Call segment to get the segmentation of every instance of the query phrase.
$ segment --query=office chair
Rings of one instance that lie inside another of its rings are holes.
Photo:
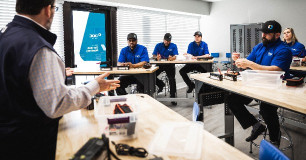
[[[289,160],[289,158],[285,155],[278,149],[273,145],[265,140],[262,140],[260,144],[259,156],[259,160]]]

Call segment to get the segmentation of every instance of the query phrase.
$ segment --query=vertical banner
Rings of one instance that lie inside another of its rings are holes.
[[[92,13],[90,12],[88,16],[87,22],[82,42],[80,50],[80,57],[85,61],[106,61],[106,42],[105,21],[105,14],[101,13]],[[76,27],[78,26],[73,26]]]

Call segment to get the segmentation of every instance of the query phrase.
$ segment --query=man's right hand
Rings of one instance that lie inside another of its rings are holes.
[[[106,91],[114,90],[118,87],[120,87],[120,83],[119,85],[120,81],[118,80],[106,80],[104,79],[110,75],[111,74],[107,72],[101,75],[94,79],[98,82],[98,83],[100,87],[100,88],[99,92]]]

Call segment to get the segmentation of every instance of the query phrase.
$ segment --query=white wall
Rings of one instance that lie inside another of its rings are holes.
[[[289,27],[294,28],[294,29],[299,41],[305,45],[306,45],[306,1],[302,0],[235,0],[230,0],[228,1],[214,2],[211,7],[211,11],[209,16],[203,16],[201,19],[201,30],[203,34],[203,40],[208,43],[208,45],[210,52],[219,52],[221,57],[225,58],[225,53],[230,51],[230,24],[254,23],[263,22],[270,20],[276,20],[281,24],[283,29]]]
[[[208,15],[210,10],[210,2],[206,2],[199,0],[64,0],[66,1],[79,2],[96,4],[100,4],[114,6],[122,6],[131,5],[128,7],[138,7],[136,6],[147,7],[149,10],[150,8],[157,9],[168,10],[172,11],[189,13],[194,14]]]

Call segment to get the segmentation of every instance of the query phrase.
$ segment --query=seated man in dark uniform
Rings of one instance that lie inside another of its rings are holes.
[[[157,59],[158,60],[163,59],[167,59],[168,61],[172,61],[176,59],[176,55],[178,55],[178,52],[177,45],[171,42],[172,37],[170,33],[166,33],[164,36],[164,38],[163,42],[157,44],[153,52],[153,57],[156,57]],[[157,77],[161,72],[165,71],[168,78],[169,78],[170,92],[170,96],[171,98],[175,98],[176,96],[176,90],[175,71],[175,64],[168,64],[164,65],[159,65],[158,64],[159,68],[156,72],[156,85],[157,85],[159,89],[158,92],[160,92],[164,89],[163,88],[165,85],[163,81],[157,78]],[[173,105],[177,105],[177,102],[173,101],[171,102]]]
[[[292,52],[285,45],[280,39],[281,30],[281,26],[278,22],[274,21],[266,21],[262,26],[262,42],[254,47],[250,55],[245,59],[238,59],[238,57],[233,56],[233,60],[235,60],[237,67],[245,69],[250,68],[254,70],[285,71],[285,78],[289,78],[289,71],[290,65],[292,58]],[[248,129],[252,125],[253,129],[250,136],[245,141],[252,141],[256,139],[260,134],[266,130],[266,127],[262,124],[248,111],[244,105],[250,103],[252,99],[235,94],[231,94],[228,99],[229,99],[229,107],[237,119],[244,129]],[[268,129],[271,142],[279,147],[281,134],[277,112],[278,107],[262,102],[260,106],[260,112],[266,124]]]
[[[140,68],[149,61],[148,52],[146,47],[142,45],[137,44],[137,35],[134,33],[129,33],[127,37],[128,42],[128,46],[122,49],[119,56],[118,62],[118,66],[128,66],[131,68]],[[131,84],[136,83],[138,92],[143,93],[144,91],[144,86],[133,76],[120,76],[119,80],[121,80],[121,82],[120,87],[116,89],[117,94],[120,95],[126,95],[127,93],[125,90],[126,87]]]

